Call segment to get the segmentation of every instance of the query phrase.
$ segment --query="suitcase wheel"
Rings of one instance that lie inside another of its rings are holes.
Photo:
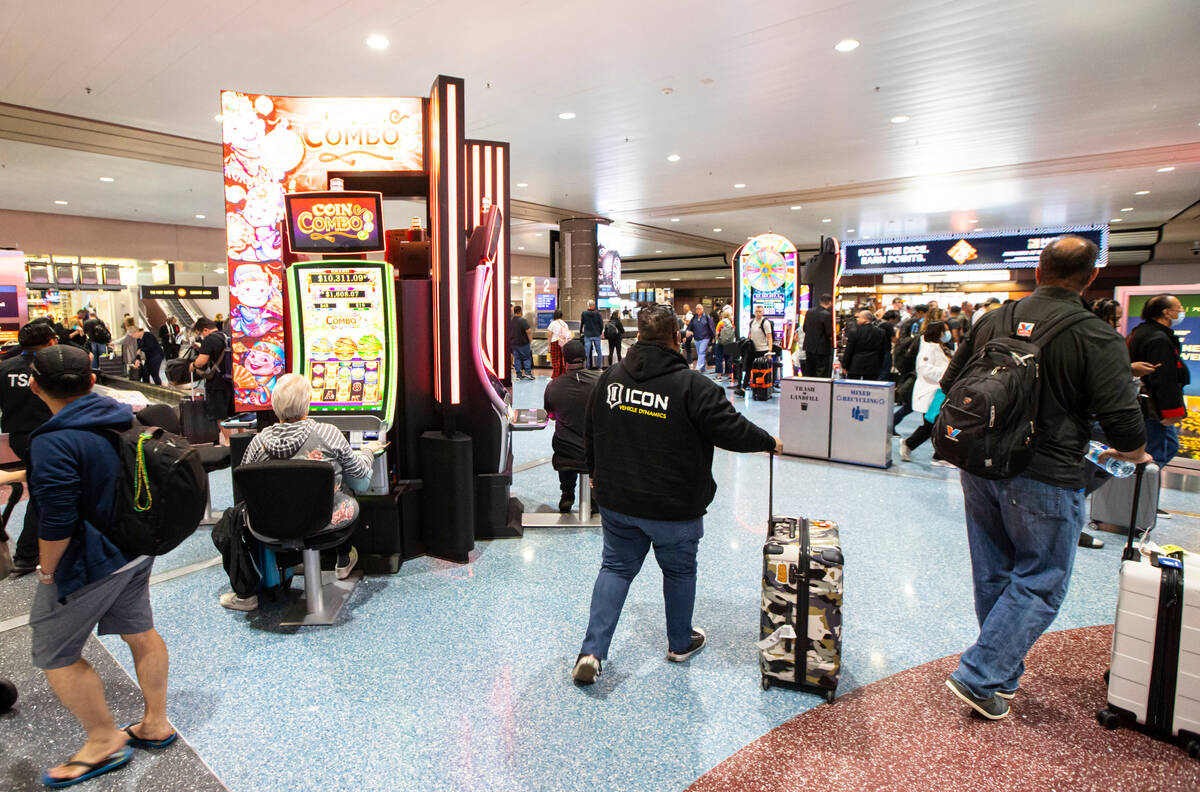
[[[1103,678],[1106,685],[1108,685],[1110,681],[1110,669],[1106,669],[1103,675]]]
[[[1200,740],[1190,740],[1187,745],[1187,752],[1190,757],[1194,759],[1200,759]]]
[[[761,688],[765,691],[769,689],[771,685],[769,679],[763,675],[760,679],[760,684]]]
[[[1121,717],[1115,712],[1106,708],[1097,712],[1096,717],[1099,724],[1106,730],[1113,730],[1117,728],[1121,725]]]
[[[832,703],[836,695],[836,690],[827,690],[823,695],[827,703]]]

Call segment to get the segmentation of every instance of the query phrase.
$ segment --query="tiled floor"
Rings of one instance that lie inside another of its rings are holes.
[[[601,681],[592,689],[575,689],[567,675],[583,635],[601,544],[599,529],[531,530],[522,538],[480,543],[465,567],[429,559],[410,560],[396,576],[367,578],[334,628],[280,629],[274,609],[247,616],[222,610],[215,600],[228,587],[218,566],[153,586],[156,620],[172,652],[171,717],[229,789],[570,790],[682,790],[733,753],[822,700],[802,693],[759,689],[755,649],[762,536],[767,513],[767,457],[717,452],[713,466],[719,487],[701,544],[696,623],[709,629],[710,647],[685,667],[666,663],[660,572],[649,562],[633,586]],[[788,458],[777,466],[776,511],[834,519],[841,524],[846,563],[843,692],[964,649],[975,636],[967,552],[956,472],[928,467],[928,446],[915,452],[916,461],[884,471]],[[1112,542],[1100,551],[1080,551],[1070,594],[1053,629],[1105,624],[1112,621],[1119,548]],[[517,473],[513,491],[530,509],[557,502],[557,476],[547,463]],[[513,435],[518,469],[550,457],[550,430]],[[1200,518],[1180,516],[1162,525],[1161,539],[1200,549]],[[157,571],[211,555],[205,534],[158,563]],[[772,432],[778,428],[778,406],[772,402],[739,402],[739,409]],[[545,378],[516,385],[517,407],[539,407]],[[1199,514],[1200,496],[1168,491],[1163,498],[1165,508]],[[230,502],[228,472],[214,474],[214,507]],[[114,638],[102,641],[128,669],[128,655]]]

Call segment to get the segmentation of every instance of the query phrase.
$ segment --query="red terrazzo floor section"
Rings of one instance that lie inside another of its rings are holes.
[[[957,656],[940,659],[873,683],[794,718],[730,757],[690,786],[689,792],[712,792],[818,790],[1135,790],[1141,791],[1200,790],[1200,763],[1178,748],[1125,728],[1108,733],[1097,724],[1094,713],[1106,703],[1102,674],[1107,667],[1112,627],[1102,626],[1050,633],[1040,638],[1027,659],[1027,671],[1008,718],[992,723],[972,714],[943,684],[957,664]],[[787,694],[773,689],[768,695]]]

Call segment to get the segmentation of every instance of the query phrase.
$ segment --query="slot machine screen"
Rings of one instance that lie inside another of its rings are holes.
[[[292,317],[294,348],[302,376],[309,379],[312,389],[311,411],[315,414],[369,414],[390,421],[394,410],[395,391],[393,387],[395,352],[393,348],[395,312],[390,266],[381,262],[355,261],[334,262],[320,261],[291,265],[288,282],[291,305],[295,306]]]

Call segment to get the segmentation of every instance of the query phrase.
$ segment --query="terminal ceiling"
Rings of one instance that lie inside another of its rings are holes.
[[[885,0],[638,2],[413,3],[212,0],[203,4],[141,0],[9,3],[0,19],[0,102],[217,143],[218,90],[228,88],[282,95],[423,95],[437,72],[466,78],[467,135],[512,142],[514,197],[562,215],[587,213],[614,219],[626,232],[625,255],[679,254],[703,247],[691,235],[720,250],[770,228],[811,247],[822,233],[850,239],[961,230],[1120,220],[1123,227],[1159,226],[1200,198],[1200,4],[1160,0],[892,2]],[[0,139],[0,208],[212,226],[223,223],[219,158],[208,171]],[[544,255],[551,221],[525,217],[514,229],[513,245]],[[385,34],[391,46],[379,52],[364,45],[368,34]],[[853,52],[837,53],[833,45],[848,37],[862,42]]]

